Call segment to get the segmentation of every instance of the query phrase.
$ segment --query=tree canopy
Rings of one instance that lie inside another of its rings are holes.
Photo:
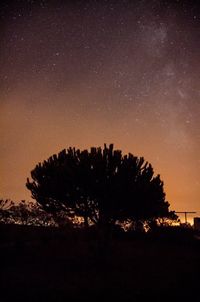
[[[85,219],[85,223],[91,222],[95,224],[113,224],[117,221],[129,220],[140,220],[145,221],[162,217],[168,217],[174,213],[169,211],[169,204],[165,199],[165,195],[162,182],[159,175],[154,176],[154,172],[151,164],[145,161],[143,157],[138,157],[131,154],[125,155],[119,150],[114,150],[112,143],[108,148],[105,144],[103,149],[92,147],[89,151],[70,148],[50,157],[42,163],[37,164],[35,168],[31,171],[31,181],[28,177],[26,185],[31,192],[34,199],[48,212],[53,213],[61,211],[65,211],[70,216],[79,216]]]

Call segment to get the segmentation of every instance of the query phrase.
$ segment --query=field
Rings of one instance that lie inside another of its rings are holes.
[[[1,270],[0,277],[1,291],[0,302],[15,301],[93,301],[99,300],[104,301],[112,300],[129,301],[140,301],[145,298],[157,301],[175,300],[179,301],[184,300],[192,301],[199,294],[200,242],[189,235],[185,237],[156,235],[152,237],[144,236],[114,236],[107,256],[102,258],[97,252],[97,243],[93,234],[87,234],[81,231],[69,231],[63,229],[21,226],[0,225],[0,236]]]

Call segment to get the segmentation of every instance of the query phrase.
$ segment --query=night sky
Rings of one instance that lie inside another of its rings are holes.
[[[200,211],[200,26],[200,1],[154,1],[148,0],[122,1],[35,1],[1,1],[0,88],[0,158],[1,164],[0,197],[16,200],[26,199],[30,201],[30,193],[25,187],[26,179],[37,163],[67,147],[88,148],[92,146],[101,146],[105,143],[114,143],[116,149],[142,156],[153,165],[155,173],[159,173],[164,181],[167,198],[174,210]]]

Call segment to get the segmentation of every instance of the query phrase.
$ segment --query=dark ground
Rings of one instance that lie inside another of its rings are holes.
[[[90,235],[76,231],[71,232],[64,230],[49,228],[0,225],[0,246],[1,260],[0,283],[0,302],[15,301],[94,301],[98,300],[105,301],[140,301],[144,300],[155,301],[184,301],[199,301],[200,291],[200,241],[195,239],[191,236],[168,236],[158,234],[150,237],[133,235],[125,238],[121,236],[114,237],[109,255],[104,260],[97,255],[95,239]]]

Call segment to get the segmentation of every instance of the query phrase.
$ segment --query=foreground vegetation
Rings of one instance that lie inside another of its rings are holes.
[[[1,301],[82,301],[86,299],[90,301],[114,299],[124,301],[141,301],[142,298],[158,300],[178,299],[179,302],[183,298],[191,300],[198,292],[199,282],[200,246],[199,241],[194,239],[193,230],[176,228],[165,228],[146,234],[142,234],[134,232],[124,233],[117,231],[113,232],[113,236],[106,254],[99,252],[95,229],[91,228],[87,231],[82,229],[72,229],[48,227],[38,227],[18,225],[0,225],[0,234],[1,272],[0,276],[1,292]]]

